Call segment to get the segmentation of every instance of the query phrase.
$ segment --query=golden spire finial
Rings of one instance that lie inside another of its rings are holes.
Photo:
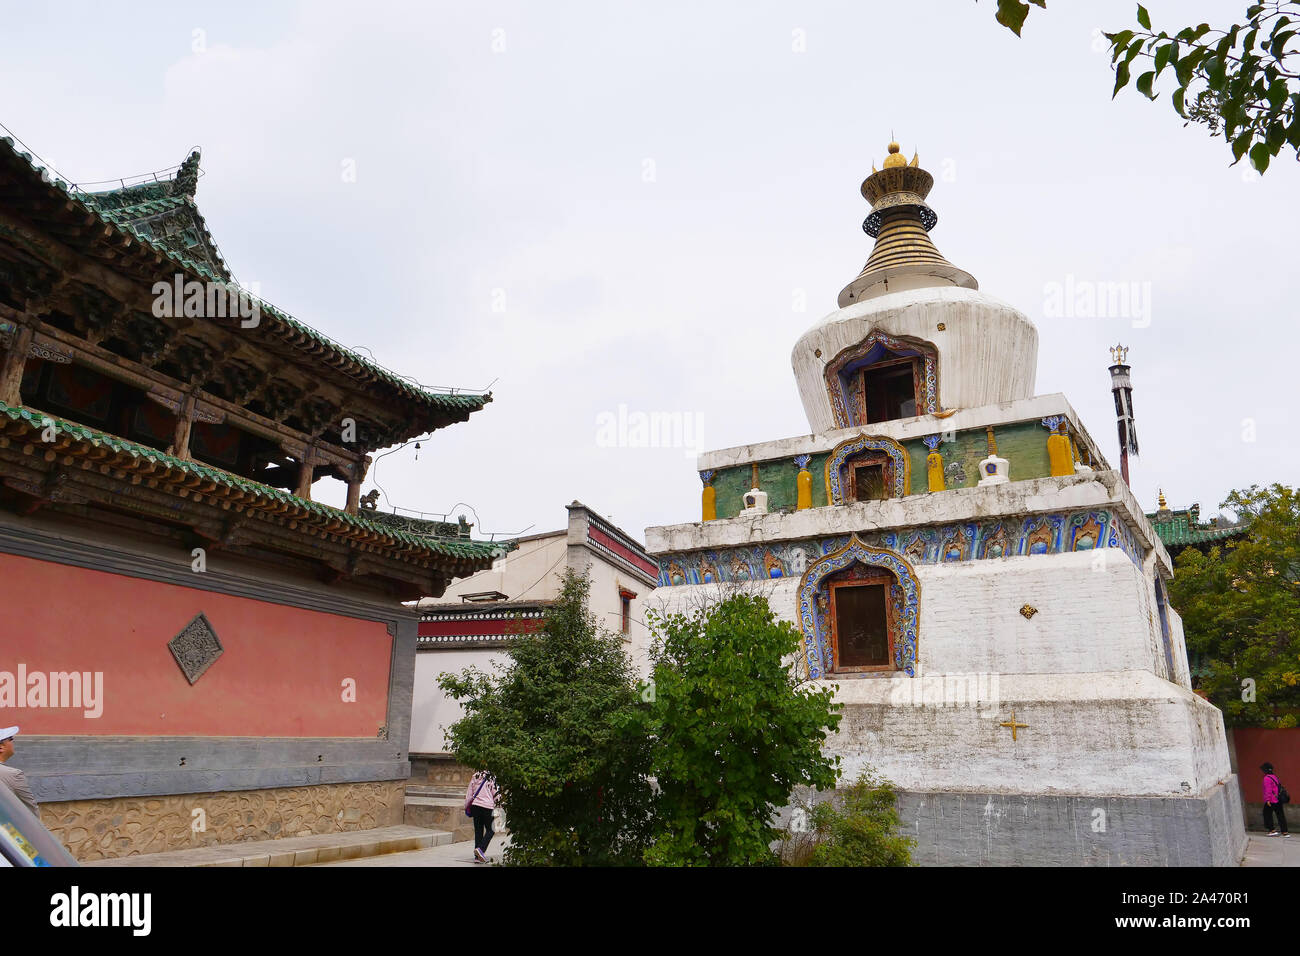
[[[860,275],[841,292],[838,302],[843,307],[866,296],[871,297],[893,291],[891,280],[906,275],[913,277],[907,281],[935,287],[948,285],[972,289],[979,288],[974,277],[945,260],[927,236],[939,218],[924,200],[935,183],[930,173],[920,167],[919,153],[915,152],[909,164],[892,132],[887,154],[879,171],[872,163],[871,174],[861,184],[861,194],[873,208],[863,223],[863,231],[877,242]]]
[[[1158,502],[1158,511],[1164,511],[1169,510],[1166,499],[1162,488],[1159,489]]]

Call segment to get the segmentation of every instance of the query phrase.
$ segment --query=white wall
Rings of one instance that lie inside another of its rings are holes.
[[[621,634],[621,604],[619,589],[624,588],[638,595],[631,603],[631,625],[624,646],[639,674],[648,675],[648,633],[645,623],[646,601],[654,587],[587,543],[584,512],[575,511],[574,527],[521,542],[519,548],[495,563],[493,568],[453,583],[436,603],[454,603],[464,594],[496,590],[506,594],[510,600],[550,600],[559,595],[559,576],[567,566],[589,570],[591,581],[589,608],[601,625],[614,634]],[[417,651],[410,746],[412,753],[439,753],[447,751],[442,728],[455,722],[463,713],[458,703],[446,697],[436,683],[439,672],[460,671],[471,664],[487,671],[493,662],[509,662],[504,649],[465,649]],[[486,603],[479,607],[490,611],[494,604]]]
[[[565,555],[565,532],[559,531],[553,534],[523,541],[516,550],[495,561],[492,568],[452,583],[438,602],[451,602],[459,599],[461,595],[481,592],[498,591],[507,595],[511,600],[532,599],[553,599],[559,592],[557,575],[562,572]]]
[[[501,650],[463,650],[418,651],[416,656],[410,746],[411,753],[442,753],[447,751],[443,729],[463,717],[463,711],[458,702],[444,694],[437,684],[439,675],[443,672],[457,673],[472,665],[490,673],[493,664],[506,661],[506,654]]]
[[[1163,676],[1164,667],[1158,620],[1136,598],[1147,589],[1140,569],[1117,548],[1088,552],[1012,557],[915,567],[920,587],[920,615],[918,623],[918,673],[1089,673],[1141,669]],[[726,592],[720,585],[689,585],[656,589],[651,604],[670,610],[687,610],[702,601],[714,601]],[[798,578],[759,582],[746,588],[765,593],[778,618],[798,625]],[[1028,603],[1038,611],[1028,620],[1019,611]]]
[[[849,779],[867,762],[900,787],[927,790],[1135,795],[1186,795],[1203,792],[1230,774],[1221,713],[1184,687],[1166,680],[1158,617],[1143,595],[1154,592],[1143,570],[1117,549],[1009,558],[917,567],[920,595],[918,677],[835,678],[837,699],[846,705],[844,721],[827,748],[843,757]],[[688,610],[702,601],[717,600],[733,586],[697,585],[658,588],[651,601],[668,610]],[[796,578],[744,586],[765,594],[778,617],[798,625]],[[1006,722],[1014,709],[1017,722],[1028,724],[1012,742]],[[1181,624],[1174,615],[1170,622],[1181,653]],[[1027,620],[1019,611],[1026,603],[1039,611]]]
[[[629,633],[624,636],[625,648],[641,675],[648,675],[647,653],[649,640],[645,619],[646,599],[655,590],[643,580],[602,557],[599,553],[587,548],[573,548],[569,559],[578,571],[584,561],[589,569],[591,584],[589,608],[603,627],[615,634],[621,634],[621,605],[619,589],[624,588],[638,595],[631,603],[630,626]]]

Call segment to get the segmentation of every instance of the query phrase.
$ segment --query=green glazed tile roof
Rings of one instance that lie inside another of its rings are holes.
[[[57,178],[44,179],[41,169],[29,154],[18,149],[11,137],[0,137],[0,143],[12,154],[24,161],[34,178],[43,180],[50,191],[58,191],[67,199],[79,204],[106,224],[127,235],[197,276],[211,282],[227,283],[229,279],[204,262],[198,261],[157,240],[125,218],[131,203],[121,204],[122,197],[133,189],[142,195],[140,201],[145,203],[162,200],[165,192],[153,189],[162,183],[148,183],[100,194],[82,192]],[[409,398],[440,409],[477,411],[492,400],[491,395],[444,393],[427,390],[336,342],[261,299],[246,292],[259,303],[262,313],[291,332],[302,336],[331,353],[363,368],[377,379],[398,390]],[[105,197],[117,196],[116,202]]]
[[[94,446],[128,454],[139,460],[159,464],[212,481],[221,486],[253,494],[268,500],[284,503],[316,517],[342,521],[353,528],[386,536],[398,544],[420,548],[432,554],[450,558],[490,560],[513,549],[513,542],[484,542],[463,538],[416,534],[334,508],[197,461],[177,458],[154,449],[26,407],[12,407],[0,401],[0,415],[12,421],[24,423],[34,431],[43,430],[46,420],[52,422],[57,432]]]
[[[221,256],[203,218],[193,200],[199,173],[200,153],[195,149],[172,177],[99,192],[78,192],[79,200],[98,211],[102,218],[119,227],[129,227],[168,249],[173,255],[195,260],[230,281],[231,273]]]
[[[1248,530],[1244,527],[1219,527],[1194,523],[1188,510],[1168,510],[1147,515],[1164,545],[1168,548],[1172,546],[1192,546],[1217,542],[1242,535]]]

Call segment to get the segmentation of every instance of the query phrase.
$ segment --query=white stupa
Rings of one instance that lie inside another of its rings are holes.
[[[1015,308],[979,291],[975,278],[945,260],[928,237],[938,218],[925,202],[934,179],[890,143],[888,159],[861,186],[872,208],[863,229],[877,241],[862,273],[839,294],[839,308],[799,337],[791,359],[811,433],[707,454],[698,461],[704,485],[702,521],[647,529],[647,549],[660,560],[660,585],[653,598],[669,610],[687,610],[733,586],[759,590],[803,634],[802,673],[810,681],[833,682],[846,713],[829,747],[843,757],[847,780],[868,763],[900,788],[900,810],[923,864],[1236,865],[1244,850],[1243,818],[1219,710],[1192,693],[1180,619],[1166,599],[1171,560],[1119,473],[1110,468],[1063,395],[1034,395],[1038,338],[1033,323]]]

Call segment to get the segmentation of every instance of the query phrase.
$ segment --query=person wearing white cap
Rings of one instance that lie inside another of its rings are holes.
[[[0,729],[0,783],[4,783],[39,820],[39,807],[22,770],[3,766],[15,753],[13,739],[19,732],[18,725]]]

